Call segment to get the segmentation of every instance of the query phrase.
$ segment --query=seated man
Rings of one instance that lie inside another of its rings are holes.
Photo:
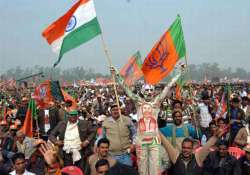
[[[239,162],[236,158],[229,154],[228,151],[229,145],[227,141],[223,140],[221,140],[218,144],[218,150],[216,151],[210,152],[205,162],[204,163],[204,171],[203,169],[204,175],[241,175],[241,170]]]
[[[96,170],[97,174],[98,175],[130,175],[139,175],[139,174],[135,169],[130,166],[117,162],[116,163],[114,166],[110,167],[109,163],[107,159],[99,159],[95,165]]]
[[[106,138],[102,138],[98,141],[97,146],[97,152],[90,156],[88,160],[89,162],[91,173],[91,175],[97,175],[96,169],[95,166],[97,161],[101,159],[105,159],[109,161],[108,162],[110,166],[110,167],[114,166],[114,165],[116,162],[116,160],[115,160],[110,156],[108,152],[110,144],[109,140]]]
[[[225,129],[219,128],[221,129],[218,129],[214,136],[210,138],[206,144],[193,154],[193,149],[194,143],[192,139],[190,138],[185,138],[182,143],[182,147],[180,153],[178,151],[165,137],[161,134],[162,143],[166,150],[173,165],[171,175],[188,175],[193,174],[198,175],[202,175],[203,171],[203,163],[210,151],[208,150],[212,147],[211,146],[215,144],[218,139],[219,138],[226,132]]]
[[[250,120],[249,120],[247,125],[239,130],[235,138],[234,143],[241,148],[242,148],[248,144],[250,144]]]
[[[9,174],[12,175],[36,175],[30,172],[25,169],[25,155],[22,153],[17,153],[13,155],[12,159],[14,166],[14,170]]]
[[[32,154],[36,151],[36,146],[42,141],[39,139],[37,140],[33,138],[27,137],[25,135],[22,131],[18,131],[16,135],[17,139],[16,143],[18,152],[24,153],[25,154],[25,158],[26,160],[30,158]]]

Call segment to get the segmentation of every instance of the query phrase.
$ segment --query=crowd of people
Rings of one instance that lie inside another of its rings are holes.
[[[0,126],[0,174],[24,175],[67,174],[102,175],[106,174],[113,175],[138,175],[250,175],[250,112],[248,84],[232,85],[222,84],[218,85],[212,84],[190,84],[182,88],[181,95],[177,97],[175,86],[180,74],[176,75],[168,84],[160,84],[155,86],[139,83],[131,87],[127,87],[118,73],[114,69],[110,70],[118,82],[117,88],[119,104],[117,103],[113,86],[91,86],[67,87],[66,91],[74,97],[77,106],[74,106],[72,101],[51,101],[45,109],[37,104],[37,117],[33,119],[33,137],[29,137],[21,128],[23,126],[28,108],[28,102],[33,97],[31,88],[26,87],[10,89],[6,88],[0,90],[1,99],[0,104],[1,117]]]

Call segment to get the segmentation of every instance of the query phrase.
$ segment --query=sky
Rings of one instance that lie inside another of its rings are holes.
[[[217,62],[222,68],[229,67],[235,68],[240,67],[250,70],[250,1],[248,0],[174,0],[128,0],[98,0],[94,0],[97,16],[102,29],[103,36],[108,49],[111,55],[113,65],[119,68],[127,62],[128,58],[138,50],[141,52],[142,60],[146,57],[155,43],[168,28],[175,19],[178,13],[181,17],[186,45],[188,64],[200,64],[204,62],[212,63]],[[57,58],[41,34],[44,29],[54,21],[65,13],[77,0],[0,0],[0,74],[9,69],[18,66],[25,68],[37,65],[44,66],[52,66]],[[88,68],[92,68],[97,72],[106,73],[108,69],[108,64],[107,59],[104,53],[100,36],[65,54],[61,62],[57,67],[66,68],[81,66]]]

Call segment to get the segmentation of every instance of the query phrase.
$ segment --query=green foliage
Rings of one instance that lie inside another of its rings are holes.
[[[94,79],[97,77],[107,77],[107,75],[104,75],[100,73],[96,73],[93,69],[86,69],[82,67],[78,67],[61,70],[60,68],[53,68],[49,67],[35,66],[31,68],[26,68],[24,69],[18,66],[19,67],[8,69],[5,73],[1,75],[2,78],[7,79],[13,78],[17,80],[18,79],[34,74],[39,72],[43,72],[43,76],[38,77],[39,81],[42,81],[46,79],[59,80],[64,80],[69,82],[73,82],[75,80],[89,80],[93,78]]]
[[[31,68],[26,68],[24,69],[18,66],[19,67],[9,69],[5,73],[1,75],[2,78],[11,79],[9,78],[19,79],[39,72],[43,72],[44,77],[39,77],[39,80],[42,81],[45,79],[60,80],[64,80],[69,82],[73,82],[75,80],[89,80],[94,79],[97,77],[106,77],[110,76],[95,72],[93,69],[86,69],[83,67],[77,67],[65,69],[63,70],[59,68],[44,67],[40,66],[35,66]],[[222,78],[227,77],[228,79],[237,78],[241,79],[246,80],[250,78],[250,72],[248,72],[242,68],[238,68],[234,70],[230,67],[221,69],[217,63],[202,63],[204,64],[195,65],[193,64],[189,65],[189,68],[191,79],[198,81],[204,81],[205,77],[210,80],[217,78]],[[184,75],[184,79],[190,79],[188,74]],[[171,77],[166,77],[166,81]]]

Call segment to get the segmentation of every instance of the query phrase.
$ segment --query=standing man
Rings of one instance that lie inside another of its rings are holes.
[[[172,116],[174,121],[173,125],[172,123],[167,124],[165,127],[160,129],[160,130],[165,137],[170,141],[172,145],[178,149],[180,152],[181,148],[182,142],[186,137],[191,137],[194,139],[198,139],[197,133],[199,134],[191,124],[184,124],[183,122],[183,118],[182,113],[183,113],[181,109],[175,109],[172,114]]]
[[[245,115],[245,119],[246,121],[250,120],[250,107],[249,103],[250,101],[248,97],[249,96],[245,96],[243,97],[242,98],[241,109],[244,111]]]
[[[226,119],[229,121],[230,125],[230,144],[232,144],[239,130],[243,127],[243,123],[245,123],[245,115],[244,111],[240,108],[240,101],[238,97],[234,97],[231,101],[230,109],[226,116]]]
[[[103,128],[103,132],[102,136],[103,138],[107,138],[110,142],[110,147],[109,151],[112,157],[119,162],[127,165],[132,166],[132,162],[130,154],[134,149],[133,140],[134,142],[135,138],[136,130],[132,121],[130,118],[122,115],[121,117],[119,114],[119,110],[117,105],[113,104],[111,107],[111,116],[106,118],[103,122],[102,126]]]
[[[200,126],[202,133],[202,135],[205,135],[208,139],[209,135],[209,124],[212,120],[210,104],[210,98],[207,93],[206,93],[203,91],[204,92],[202,96],[202,102],[198,104],[198,112],[200,115]]]
[[[133,100],[137,108],[137,114],[139,122],[138,123],[136,140],[136,144],[137,160],[139,172],[140,175],[161,175],[160,150],[161,142],[158,129],[157,120],[158,114],[160,109],[160,105],[167,95],[170,89],[178,79],[180,76],[180,74],[174,77],[170,83],[165,87],[161,94],[155,96],[154,89],[153,85],[144,85],[142,89],[143,98],[135,94],[127,87],[122,78],[117,71],[113,68],[111,68],[111,73],[117,77],[119,84],[121,84],[129,97]]]
[[[38,118],[38,123],[40,134],[45,135],[49,135],[50,131],[62,120],[59,118],[58,107],[54,105],[56,104],[54,102],[50,102],[50,107],[46,109],[39,109]]]
[[[92,124],[92,123],[86,120],[78,120],[78,112],[74,110],[70,112],[69,113],[68,120],[59,122],[57,126],[51,131],[49,138],[49,140],[59,147],[62,152],[64,162],[64,166],[75,165],[79,167],[83,170],[86,170],[86,160],[87,156],[89,156],[91,152],[91,146],[94,140],[96,133],[96,129]]]

